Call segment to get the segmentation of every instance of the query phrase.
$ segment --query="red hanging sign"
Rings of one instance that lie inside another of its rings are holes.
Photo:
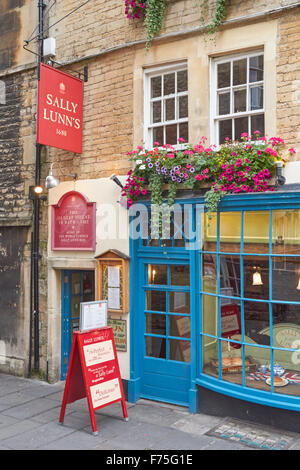
[[[76,191],[71,191],[64,194],[56,205],[52,206],[51,244],[51,250],[80,250],[95,251],[96,247],[96,203],[88,201],[84,195]]]
[[[37,131],[37,142],[44,145],[55,147],[77,153],[82,153],[83,102],[83,81],[77,78],[45,64],[41,63],[40,68],[40,78],[38,88],[38,108]]]
[[[121,401],[124,419],[128,421],[128,416],[116,351],[112,328],[110,326],[85,332],[74,331],[74,334],[68,370],[59,422],[63,424],[66,405],[80,399],[87,397],[88,404],[93,433],[97,435],[97,428],[94,410],[107,406],[116,402]]]

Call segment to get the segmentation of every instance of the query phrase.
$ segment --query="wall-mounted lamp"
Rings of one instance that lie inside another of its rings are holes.
[[[255,286],[263,285],[262,278],[261,279],[261,274],[258,269],[259,268],[254,267],[255,271],[256,270],[253,274],[253,276],[252,285]]]
[[[47,196],[42,194],[44,190],[43,187],[39,185],[35,185],[37,186],[30,186],[29,189],[29,198],[30,200],[41,199],[47,199]]]
[[[111,175],[110,179],[116,183],[117,185],[123,189],[123,185],[122,184],[115,174],[114,174],[112,175]]]
[[[50,168],[49,174],[46,178],[45,183],[45,187],[48,189],[54,188],[54,187],[58,186],[60,182],[57,178],[53,176],[52,168],[54,163],[51,163]]]
[[[279,161],[277,162],[276,163],[276,175],[277,183],[280,185],[284,185],[286,180],[282,173],[283,166],[283,162]]]

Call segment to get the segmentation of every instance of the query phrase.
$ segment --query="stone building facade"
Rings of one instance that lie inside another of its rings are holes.
[[[194,0],[168,0],[162,29],[158,38],[153,41],[149,51],[145,51],[146,35],[142,20],[128,20],[124,13],[124,0],[97,0],[86,4],[69,16],[64,17],[81,3],[73,0],[58,2],[48,0],[45,10],[45,23],[51,27],[45,34],[56,38],[56,63],[65,65],[53,65],[64,71],[83,71],[84,66],[88,66],[88,82],[84,84],[84,108],[83,151],[80,155],[49,147],[42,151],[42,182],[46,178],[51,164],[61,184],[48,192],[48,200],[41,203],[40,246],[40,361],[42,373],[53,383],[61,378],[61,347],[62,282],[63,271],[97,271],[96,256],[110,249],[116,249],[129,256],[127,212],[117,204],[120,192],[109,178],[114,173],[123,181],[131,165],[126,154],[145,140],[144,118],[145,114],[144,87],[146,73],[184,64],[188,71],[188,120],[189,140],[196,144],[204,134],[212,140],[211,105],[211,61],[226,56],[236,56],[257,51],[265,55],[265,130],[268,135],[277,135],[285,139],[287,145],[296,148],[294,159],[286,169],[290,182],[298,182],[299,172],[297,163],[300,158],[300,67],[300,14],[299,3],[292,0],[256,1],[227,0],[226,21],[213,39],[207,37],[202,20],[201,2]],[[33,0],[3,0],[0,6],[0,79],[5,85],[6,99],[0,106],[0,356],[0,370],[25,375],[28,367],[30,328],[30,237],[32,225],[32,204],[28,197],[29,186],[34,183],[37,87],[36,57],[23,49],[23,41],[27,39],[37,25],[37,2]],[[98,237],[95,253],[54,252],[51,248],[51,206],[57,203],[64,194],[72,190],[83,192],[89,200],[98,203],[97,221],[99,234],[104,215],[101,211],[101,204],[114,204],[117,229],[117,234]],[[130,379],[130,315],[114,317],[126,319],[128,348],[119,354],[122,376],[126,382]],[[215,2],[209,0],[206,5],[206,25],[214,13]],[[36,51],[36,40],[27,47]]]

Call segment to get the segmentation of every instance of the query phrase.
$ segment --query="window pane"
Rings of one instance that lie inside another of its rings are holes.
[[[273,345],[276,347],[296,349],[299,350],[300,348],[300,324],[299,305],[279,304],[272,304],[273,326]],[[299,359],[298,365],[298,369],[300,372],[300,361]],[[298,358],[300,359],[300,353],[298,354]],[[292,357],[296,358],[296,354]],[[283,365],[285,367],[287,366]]]
[[[272,294],[273,300],[282,300],[291,302],[295,301],[300,302],[300,258],[296,257],[272,257]]]
[[[264,58],[262,54],[261,56],[257,56],[249,58],[249,82],[253,82],[260,81],[264,79]]]
[[[220,251],[240,253],[241,224],[241,213],[237,211],[238,212],[220,212]]]
[[[270,335],[269,331],[264,331],[265,329],[269,329],[269,304],[260,302],[250,302],[244,301],[244,314],[245,334],[248,338],[245,338],[245,342],[254,342],[261,345],[270,345]]]
[[[170,73],[172,74],[168,74],[164,75],[164,95],[167,95],[175,93],[175,73]]]
[[[253,134],[256,130],[260,131],[260,136],[264,136],[265,132],[264,121],[264,114],[258,114],[260,115],[251,116],[251,132],[252,136]]]
[[[146,294],[146,310],[160,311],[165,312],[166,310],[166,293],[162,291],[147,291]]]
[[[269,211],[245,211],[244,216],[244,253],[269,253]]]
[[[239,140],[241,138],[241,134],[243,133],[247,133],[249,132],[248,125],[248,117],[243,117],[241,118],[237,118],[234,120],[235,126],[235,140]]]
[[[238,90],[234,92],[234,113],[242,112],[246,111],[246,89],[242,89],[244,90]]]
[[[188,265],[177,265],[173,266],[173,264],[170,268],[171,281],[171,285],[189,286],[190,282],[189,267]]]
[[[177,93],[187,91],[188,87],[187,78],[187,70],[183,70],[185,71],[179,71],[177,74]]]
[[[190,294],[187,292],[169,292],[169,311],[173,313],[185,313],[189,314],[190,312]]]
[[[264,88],[263,86],[260,86],[256,87],[251,87],[250,90],[250,109],[253,110],[262,109],[263,107],[263,100]]]
[[[152,123],[156,123],[161,122],[161,101],[156,101],[152,103],[152,117],[151,121]]]
[[[203,336],[202,344],[203,344],[202,350],[203,356],[203,372],[208,375],[218,377],[218,369],[216,366],[218,359],[218,340],[210,337]]]
[[[297,348],[299,352],[291,352],[279,350],[274,350],[274,391],[276,393],[286,394],[295,396],[300,397],[299,377],[300,369],[299,365],[300,361],[299,345],[300,341],[299,332],[298,334],[298,340],[299,342]],[[276,371],[280,372],[284,371],[282,375],[278,377],[275,376]]]
[[[204,233],[203,236],[204,243],[203,246],[203,250],[206,251],[217,251],[217,213],[212,213],[209,217],[209,215],[205,213],[204,215],[202,224]]]
[[[175,118],[175,100],[176,99],[173,98],[165,100],[165,120],[167,121],[174,120]]]
[[[146,356],[154,357],[159,358],[166,359],[166,338],[150,337],[147,336],[145,339],[146,341]]]
[[[232,347],[232,343],[228,341],[221,341],[222,353],[222,361],[221,365],[222,371],[222,380],[223,380],[242,385],[242,377],[243,365],[241,349],[237,349]],[[216,366],[219,366],[219,361],[217,361]]]
[[[172,145],[176,145],[177,143],[177,126],[175,123],[174,125],[166,126],[166,143]]]
[[[161,145],[164,144],[164,138],[163,127],[161,126],[159,127],[157,127],[153,128],[153,140],[152,144],[154,147],[154,142],[159,142]]]
[[[232,139],[232,121],[230,118],[229,120],[225,120],[219,121],[219,144],[221,144],[225,142],[225,138],[228,137],[231,141]]]
[[[217,65],[218,83],[218,88],[230,87],[230,62],[227,63]]]
[[[161,76],[157,76],[159,77],[155,77],[151,78],[151,98],[161,97],[161,86],[162,80]]]
[[[244,84],[247,82],[247,59],[242,59],[233,62],[233,85],[237,85]]]
[[[186,96],[180,96],[179,99],[179,118],[189,117],[188,116],[188,96],[184,95]]]
[[[191,329],[190,324],[190,318],[185,316],[176,316],[170,315],[169,318],[169,336],[173,336],[186,338],[190,338],[190,333]]]
[[[187,143],[189,140],[188,127],[188,123],[186,122],[184,123],[180,123],[179,126],[179,137],[183,138]]]
[[[220,301],[221,327],[221,336],[224,338],[231,338],[236,341],[241,341],[241,315],[240,302],[232,299],[222,298],[221,296]],[[241,344],[233,342],[227,344],[229,350],[241,348]]]
[[[203,326],[203,333],[215,336],[218,336],[218,324],[217,301],[217,297],[208,295],[202,295],[203,309],[202,316]]]
[[[300,254],[300,210],[276,210],[272,212],[272,252],[278,254]]]
[[[218,114],[221,115],[230,114],[230,93],[220,93],[218,96],[219,100],[218,109]]]
[[[169,342],[169,359],[172,360],[180,361],[185,362],[190,362],[191,357],[190,350],[190,341],[189,341],[170,339]]]
[[[258,256],[244,256],[244,297],[248,298],[261,299],[269,299],[269,261],[268,257]]]
[[[167,270],[167,266],[165,265],[148,265],[148,283],[151,284],[155,284],[166,285],[168,282]]]
[[[240,256],[220,255],[220,293],[227,296],[240,296]]]
[[[204,254],[202,256],[203,261],[202,278],[202,289],[204,292],[215,293],[217,292],[217,259],[216,255]]]
[[[249,387],[267,391],[270,392],[272,388],[265,382],[269,377],[268,366],[271,361],[271,354],[269,348],[264,348],[252,346],[245,346],[245,356],[248,360],[250,364],[254,364],[255,364],[253,368],[250,365],[250,369],[246,375],[246,385]]]
[[[162,335],[166,335],[166,319],[165,315],[155,314],[146,314],[146,333]]]

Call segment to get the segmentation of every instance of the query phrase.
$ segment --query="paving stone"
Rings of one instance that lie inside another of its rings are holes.
[[[64,436],[59,439],[39,447],[39,450],[92,450],[96,447],[100,445],[102,438],[101,436],[79,431],[76,431],[71,433],[66,436]]]
[[[2,445],[4,440],[11,437],[21,435],[21,439],[26,432],[30,431],[35,428],[39,427],[39,423],[30,420],[20,421],[19,420],[15,423],[7,426],[0,429],[0,437],[1,445]]]
[[[47,410],[55,408],[55,403],[53,400],[49,400],[45,398],[41,398],[37,399],[31,401],[27,403],[12,407],[1,412],[3,413],[1,414],[17,418],[22,420],[33,417]]]

